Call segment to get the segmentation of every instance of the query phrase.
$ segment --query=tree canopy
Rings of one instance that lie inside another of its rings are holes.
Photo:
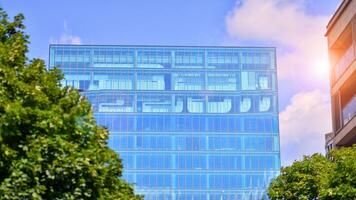
[[[273,200],[288,199],[299,199],[312,200],[316,199],[325,200],[330,199],[345,200],[356,199],[356,144],[353,147],[343,148],[331,151],[331,153],[326,157],[320,154],[315,154],[311,156],[305,156],[303,160],[294,162],[291,166],[285,167],[281,169],[281,174],[275,179],[271,183],[268,190],[268,195]]]
[[[24,33],[23,15],[19,14],[11,21],[4,10],[0,8],[0,199],[130,199],[134,200],[142,198],[134,194],[133,188],[121,178],[123,168],[119,156],[113,150],[109,149],[107,144],[108,132],[105,128],[97,125],[93,116],[90,103],[75,89],[68,87],[61,87],[60,82],[64,75],[57,69],[47,70],[43,61],[39,59],[28,60],[26,56],[28,49],[28,36]]]

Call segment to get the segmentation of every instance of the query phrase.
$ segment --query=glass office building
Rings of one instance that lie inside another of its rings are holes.
[[[123,160],[124,168],[124,178],[135,185],[136,192],[145,195],[145,199],[154,200],[211,200],[260,199],[266,196],[266,189],[271,179],[278,175],[280,166],[278,115],[275,48],[156,46],[128,46],[114,45],[110,46],[88,45],[50,45],[50,68],[59,67],[65,75],[62,85],[78,88],[91,101],[97,122],[110,130],[109,146],[118,152]]]

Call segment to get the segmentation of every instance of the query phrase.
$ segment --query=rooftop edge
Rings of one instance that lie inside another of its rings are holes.
[[[327,31],[326,30],[325,36],[327,36],[330,31],[333,27],[337,20],[339,19],[340,15],[345,9],[352,0],[343,0],[331,18],[328,23],[326,27]]]
[[[210,45],[206,46],[195,45],[197,46],[191,45],[130,45],[110,44],[91,44],[93,45],[85,44],[49,44],[49,47],[57,46],[61,46],[66,47],[66,46],[71,47],[101,47],[99,46],[108,47],[150,47],[154,47],[177,48],[258,48],[263,49],[261,48],[270,49],[276,49],[276,47],[268,46],[208,46]]]

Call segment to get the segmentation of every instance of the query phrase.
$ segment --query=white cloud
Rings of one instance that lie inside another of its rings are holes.
[[[325,35],[326,28],[325,28],[330,16],[318,16],[307,14],[305,6],[308,0],[239,0],[235,7],[226,17],[226,27],[230,38],[239,41],[252,41],[261,45],[270,44],[276,45],[277,49],[277,58],[279,82],[284,84],[288,84],[288,91],[279,91],[282,96],[288,95],[291,91],[297,93],[290,99],[290,103],[280,114],[280,124],[282,165],[286,165],[297,159],[301,159],[303,155],[318,152],[324,152],[324,134],[331,131],[330,97],[327,93],[317,89],[311,89],[309,88],[323,87],[328,86],[327,47]],[[310,90],[309,92],[305,92],[307,85]]]
[[[256,40],[264,42],[267,41],[275,43],[279,51],[278,54],[279,79],[287,79],[292,76],[318,76],[322,75],[324,79],[328,79],[327,70],[327,66],[315,66],[315,63],[321,63],[327,61],[327,51],[326,40],[324,37],[325,29],[329,16],[317,16],[306,14],[304,6],[306,0],[295,0],[291,1],[285,0],[246,0],[242,1],[238,1],[235,8],[227,15],[226,20],[227,31],[230,37],[242,40]],[[323,67],[324,67],[323,74],[320,74]],[[288,50],[282,52],[281,49]]]
[[[324,134],[331,131],[331,119],[329,95],[321,92],[320,90],[314,90],[316,91],[302,92],[295,95],[291,98],[291,103],[285,110],[280,113],[280,132],[281,142],[282,164],[284,165],[289,164],[296,159],[301,159],[302,155],[306,155],[318,152],[324,152]]]
[[[64,32],[63,32],[58,40],[53,40],[52,38],[50,42],[56,44],[82,44],[82,41],[80,37],[72,34],[70,29],[68,27],[66,22],[64,22]]]

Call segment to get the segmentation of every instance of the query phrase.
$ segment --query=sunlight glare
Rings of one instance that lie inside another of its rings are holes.
[[[316,78],[324,80],[329,78],[329,64],[327,59],[319,59],[321,60],[316,60],[313,65],[313,70]]]

